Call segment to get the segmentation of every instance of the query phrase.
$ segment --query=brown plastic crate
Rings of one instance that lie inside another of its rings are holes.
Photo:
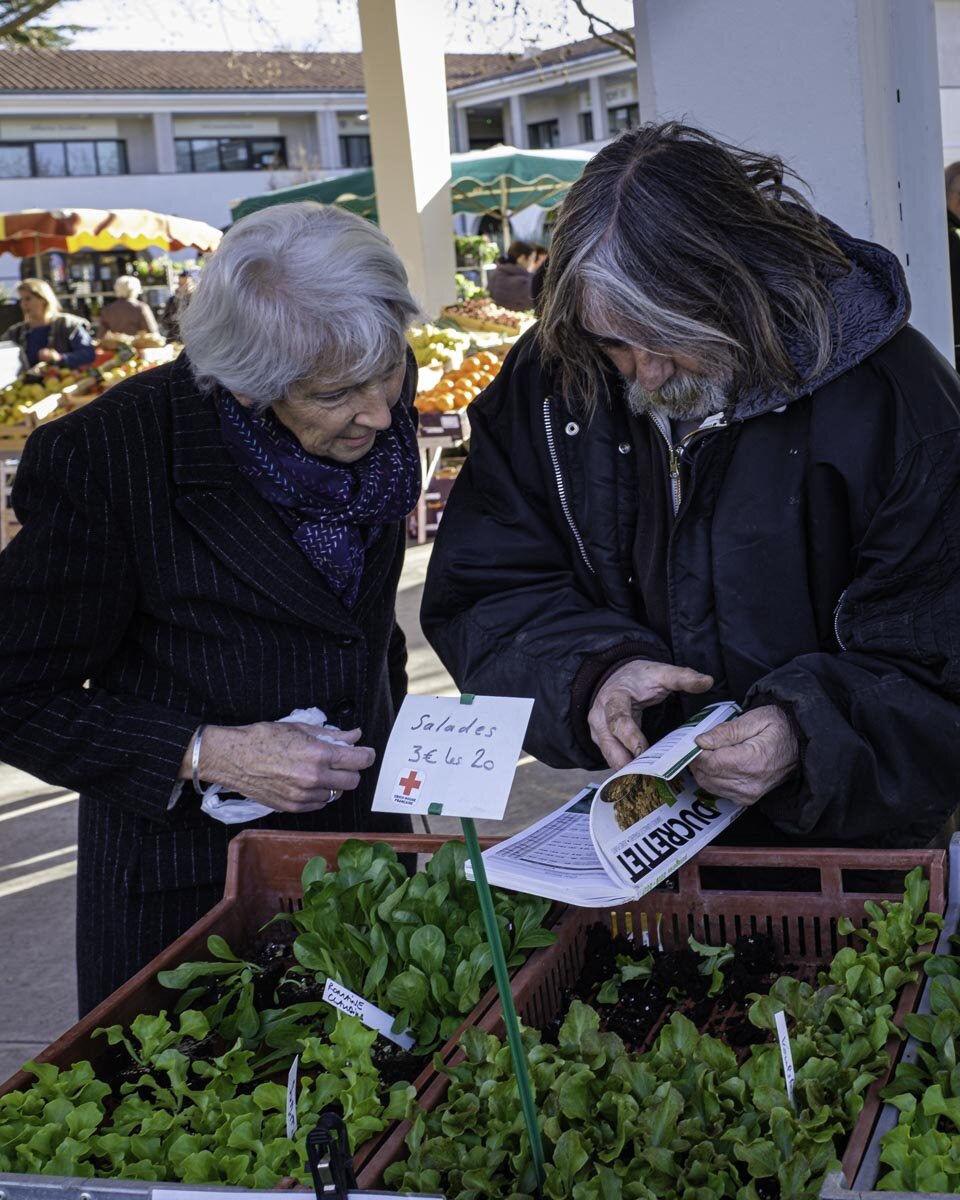
[[[159,985],[156,974],[185,962],[208,957],[207,938],[218,933],[235,949],[241,948],[275,914],[300,908],[302,900],[300,878],[305,862],[319,854],[334,865],[339,848],[348,838],[386,842],[400,853],[431,854],[451,838],[408,834],[345,833],[337,835],[245,830],[230,842],[224,898],[165,950],[35,1058],[37,1062],[50,1062],[62,1068],[84,1058],[94,1062],[109,1049],[106,1038],[93,1038],[93,1031],[101,1026],[130,1023],[140,1012],[154,1013],[174,1005],[177,994]],[[460,1034],[467,1026],[480,1023],[496,1000],[496,988],[492,986],[439,1053],[449,1062],[455,1053]],[[359,1147],[354,1160],[360,1187],[371,1187],[370,1163],[379,1159],[378,1151],[390,1128]],[[414,1083],[422,1103],[433,1103],[437,1076],[430,1059]],[[546,951],[536,950],[514,976],[517,986],[529,987],[537,970],[536,961]],[[35,1078],[20,1070],[0,1086],[0,1094],[31,1087]],[[480,839],[485,848],[499,839]]]
[[[557,928],[558,940],[537,959],[537,971],[514,979],[513,994],[520,1021],[533,1027],[543,1026],[559,1014],[564,990],[578,979],[584,963],[587,930],[597,921],[608,923],[614,913],[620,930],[659,929],[659,940],[665,950],[684,948],[691,933],[700,942],[719,946],[744,934],[770,935],[781,953],[809,974],[828,963],[839,949],[853,941],[837,934],[837,922],[842,916],[861,924],[866,901],[891,899],[891,894],[850,890],[844,879],[844,872],[881,871],[904,873],[920,865],[930,883],[929,909],[942,915],[945,909],[946,852],[942,850],[894,850],[707,847],[672,876],[670,889],[655,890],[636,903],[610,910],[569,908]],[[886,1044],[892,1067],[868,1089],[863,1110],[848,1141],[842,1164],[846,1179],[854,1178],[882,1106],[879,1097],[903,1043],[894,1037]],[[772,871],[811,871],[816,891],[761,891],[752,875]],[[368,1187],[380,1182],[385,1167],[402,1156],[407,1123],[386,1133],[375,1160],[367,1165]],[[712,867],[735,871],[742,888],[709,888],[701,875]],[[901,1025],[903,1016],[917,1006],[920,982],[906,986],[901,994],[894,1019]],[[428,1111],[443,1099],[450,1080],[438,1075],[425,1092],[420,1104]],[[478,1021],[480,1028],[503,1037],[505,1032],[499,1000]]]

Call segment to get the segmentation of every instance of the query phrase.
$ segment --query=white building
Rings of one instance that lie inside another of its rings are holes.
[[[370,164],[370,143],[360,54],[31,50],[0,50],[0,211],[65,207],[143,207],[227,225],[233,200]],[[453,150],[480,148],[504,141],[528,147],[597,146],[638,119],[635,65],[615,50],[594,39],[527,55],[449,55],[446,60]]]

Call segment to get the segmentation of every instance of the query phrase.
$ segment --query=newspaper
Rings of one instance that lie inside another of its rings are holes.
[[[709,796],[696,784],[688,766],[700,752],[694,738],[741,711],[735,703],[725,702],[708,706],[599,785],[591,784],[558,810],[482,854],[490,884],[584,907],[604,907],[637,900],[658,885],[741,815],[742,808],[731,801]],[[656,807],[623,829],[624,813],[604,794],[616,795],[615,780],[646,775],[657,792]],[[466,873],[473,878],[469,862]]]

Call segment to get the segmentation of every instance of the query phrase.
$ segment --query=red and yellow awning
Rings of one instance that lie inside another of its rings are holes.
[[[214,251],[222,236],[221,231],[203,222],[139,209],[98,210],[94,209],[28,210],[17,213],[0,213],[0,253],[10,253],[19,257],[28,257],[49,251],[74,252],[84,250],[106,251],[120,247],[133,250],[157,247],[169,252],[190,248],[203,252]]]

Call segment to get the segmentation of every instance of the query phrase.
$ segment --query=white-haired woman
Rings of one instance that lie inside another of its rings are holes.
[[[18,472],[13,503],[24,527],[0,559],[0,759],[81,793],[78,886],[78,959],[81,1011],[91,1008],[220,898],[230,828],[203,814],[198,790],[215,783],[276,810],[256,826],[306,830],[399,829],[403,823],[370,811],[377,764],[406,684],[404,640],[395,620],[395,596],[405,544],[405,520],[421,487],[414,418],[415,366],[404,335],[417,310],[401,262],[380,230],[344,211],[303,203],[270,208],[237,222],[209,261],[182,323],[185,352],[178,360],[122,382],[99,400],[31,435]],[[279,719],[312,705],[323,709],[341,744],[319,739],[311,726]]]
[[[134,276],[124,275],[115,279],[114,288],[117,299],[103,308],[99,318],[98,334],[101,338],[108,332],[132,336],[141,332],[158,333],[158,324],[151,308],[139,298],[142,292],[141,282]]]
[[[20,347],[21,369],[25,371],[42,363],[72,368],[85,366],[93,362],[95,354],[88,323],[82,318],[62,311],[58,300],[52,289],[45,281],[34,278],[26,278],[18,286],[18,298],[25,320],[11,326],[4,335],[4,339],[15,343]]]

